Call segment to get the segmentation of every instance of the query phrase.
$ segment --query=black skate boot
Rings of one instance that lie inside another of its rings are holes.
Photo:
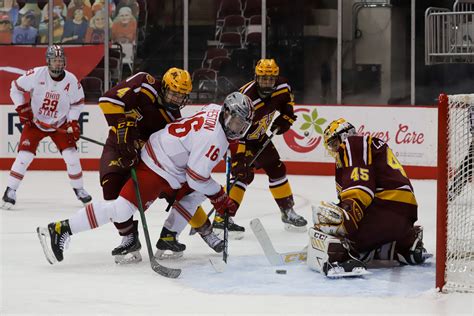
[[[307,221],[301,216],[296,213],[293,208],[290,208],[286,210],[281,210],[281,218],[284,225],[285,230],[290,231],[303,232],[307,231],[306,230]]]
[[[239,240],[243,238],[244,236],[245,229],[244,227],[234,223],[232,217],[229,217],[228,229],[229,237],[230,239]],[[223,236],[224,224],[224,217],[218,214],[216,214],[212,225],[215,232],[217,236]]]
[[[184,244],[179,243],[177,239],[177,233],[171,231],[164,227],[163,228],[160,237],[156,244],[157,250],[154,257],[160,260],[165,259],[174,259],[182,257],[183,253],[186,248]],[[166,251],[170,251],[166,253]]]
[[[206,243],[209,247],[213,249],[215,252],[220,253],[224,250],[224,245],[225,247],[224,241],[219,238],[212,230],[212,226],[209,220],[207,220],[206,223],[199,228],[197,230],[201,237]]]
[[[11,187],[7,187],[4,194],[2,198],[2,208],[6,210],[12,209],[16,202],[16,192],[15,190],[10,188]]]
[[[37,229],[37,233],[44,251],[47,261],[52,264],[59,262],[63,260],[63,252],[67,247],[70,240],[72,233],[70,229],[68,219],[63,221],[56,222],[54,223],[50,223],[47,228],[39,227]]]
[[[327,277],[331,278],[335,278],[356,276],[360,276],[371,273],[367,271],[365,264],[362,261],[354,259],[350,259],[343,262],[325,262],[323,266],[323,272]]]
[[[419,226],[414,226],[411,239],[413,240],[412,244],[408,249],[402,245],[403,241],[398,244],[397,245],[395,250],[398,258],[398,261],[402,264],[416,265],[424,263],[426,259],[432,257],[432,254],[428,254],[424,247],[423,240],[423,227]],[[404,249],[398,249],[401,248],[406,248]]]
[[[133,221],[133,227],[132,231],[128,234],[123,236],[121,244],[112,250],[112,254],[114,257],[115,263],[120,264],[136,263],[142,261],[142,258],[140,252],[141,248],[141,244],[138,235],[138,221]]]
[[[85,189],[81,188],[79,189],[73,188],[74,191],[77,197],[84,205],[90,202],[91,202],[92,198]]]

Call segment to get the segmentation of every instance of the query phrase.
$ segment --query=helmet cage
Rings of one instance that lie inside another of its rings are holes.
[[[252,124],[253,114],[253,108],[251,99],[244,94],[237,92],[228,95],[224,101],[223,109],[222,113],[223,117],[223,128],[226,135],[227,139],[232,140],[240,139],[246,135]]]
[[[66,64],[66,59],[64,51],[62,47],[58,45],[51,45],[53,46],[49,46],[46,52],[46,58],[49,74],[50,72],[51,76],[56,77],[60,76],[64,71]]]
[[[341,118],[330,123],[324,132],[324,145],[327,151],[334,157],[336,156],[339,147],[341,143],[345,141],[349,137],[357,134],[354,126],[350,123]]]

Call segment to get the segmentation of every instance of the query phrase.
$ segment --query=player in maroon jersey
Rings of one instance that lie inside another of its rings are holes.
[[[342,266],[346,269],[352,269],[353,265],[359,263],[354,258],[364,261],[374,258],[378,259],[397,260],[405,264],[418,264],[423,263],[427,256],[422,240],[422,227],[413,225],[417,219],[417,203],[411,183],[404,169],[387,144],[378,138],[367,136],[358,136],[353,125],[343,119],[339,119],[330,123],[324,132],[324,143],[328,151],[336,159],[336,187],[339,201],[337,204],[329,202],[323,202],[318,206],[313,208],[314,230],[349,241],[344,245],[351,249],[346,257],[335,251],[329,254],[329,264],[335,265],[332,258],[337,258],[337,264]],[[344,265],[347,259],[350,265]]]
[[[239,91],[250,97],[253,102],[255,113],[252,125],[245,138],[240,140],[238,145],[232,148],[232,165],[231,172],[233,176],[232,182],[237,179],[236,183],[231,190],[229,195],[239,206],[243,199],[247,186],[253,181],[255,169],[263,169],[268,177],[270,190],[281,212],[281,218],[287,230],[305,230],[307,221],[294,211],[294,201],[292,191],[287,176],[285,164],[280,160],[280,156],[273,143],[269,144],[257,159],[254,166],[249,166],[250,161],[268,138],[266,133],[268,129],[280,136],[290,128],[296,119],[293,109],[294,97],[291,88],[286,78],[279,76],[279,68],[274,59],[260,59],[257,64],[255,70],[255,79],[244,85]],[[223,218],[216,213],[213,224],[215,229],[223,228]],[[244,232],[244,228],[232,222],[229,227],[229,232],[240,231]],[[275,121],[271,122],[276,115]]]

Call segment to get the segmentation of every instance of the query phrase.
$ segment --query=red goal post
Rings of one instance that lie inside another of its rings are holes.
[[[439,97],[438,112],[438,166],[437,189],[437,226],[436,249],[436,285],[442,292],[474,292],[474,192],[472,178],[474,147],[474,94],[447,95],[442,93]]]

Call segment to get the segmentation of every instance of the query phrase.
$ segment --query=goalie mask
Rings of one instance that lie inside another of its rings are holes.
[[[52,45],[47,48],[46,55],[46,59],[49,73],[51,77],[56,78],[62,75],[64,71],[66,64],[66,59],[65,55],[64,50],[61,46],[57,45]]]
[[[257,86],[257,90],[261,98],[265,98],[269,96],[274,91],[275,87],[279,74],[279,68],[274,59],[260,59],[257,63],[255,70],[255,79]]]
[[[162,88],[163,104],[166,109],[172,111],[177,111],[183,108],[186,104],[189,98],[189,94],[191,93],[192,89],[192,82],[191,77],[188,71],[181,69],[173,67],[168,70],[164,75],[162,79]]]
[[[347,137],[357,134],[354,126],[341,117],[340,119],[332,121],[326,128],[324,131],[324,146],[331,156],[335,157],[337,153],[339,147],[342,142],[344,142]]]
[[[220,121],[226,135],[227,139],[232,140],[243,138],[251,126],[254,113],[251,99],[247,96],[238,92],[234,92],[227,96],[223,105],[220,117]]]

